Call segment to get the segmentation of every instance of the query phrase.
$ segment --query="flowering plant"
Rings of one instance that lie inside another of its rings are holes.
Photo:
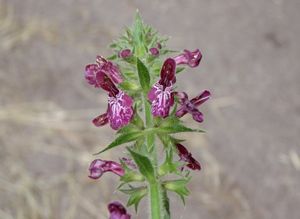
[[[192,155],[183,144],[183,140],[177,139],[174,134],[184,132],[203,132],[202,130],[190,128],[184,125],[180,118],[189,113],[195,121],[201,123],[203,119],[203,115],[198,108],[204,102],[210,98],[210,92],[206,90],[190,100],[187,94],[176,89],[176,74],[180,73],[187,67],[193,68],[198,66],[202,57],[201,52],[197,49],[193,51],[185,50],[180,54],[172,55],[176,52],[166,49],[166,43],[167,39],[160,36],[149,26],[144,24],[137,12],[134,24],[131,28],[127,28],[124,34],[110,46],[114,51],[113,55],[107,58],[98,55],[95,63],[87,65],[85,71],[85,77],[88,83],[96,88],[104,90],[108,95],[108,104],[106,112],[96,117],[93,121],[95,126],[103,126],[109,123],[110,127],[116,131],[116,139],[98,153],[97,156],[108,150],[127,144],[127,156],[121,158],[118,162],[99,159],[92,161],[89,168],[90,173],[89,178],[98,179],[106,172],[111,172],[119,176],[120,184],[117,189],[129,196],[127,206],[134,205],[137,212],[139,202],[146,196],[150,196],[150,218],[154,219],[171,218],[169,206],[168,192],[175,192],[184,201],[189,192],[187,185],[191,178],[190,171],[201,169],[201,165]],[[130,219],[131,216],[120,202],[114,201],[108,205],[110,219]],[[164,158],[161,162],[158,157],[159,150],[163,152]],[[176,153],[178,158],[173,159]]]

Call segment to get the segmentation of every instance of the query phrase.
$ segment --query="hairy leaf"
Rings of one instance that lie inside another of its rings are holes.
[[[131,155],[137,165],[139,169],[141,174],[150,182],[154,181],[155,180],[154,175],[154,169],[149,158],[145,156],[135,152],[128,148],[127,148]]]

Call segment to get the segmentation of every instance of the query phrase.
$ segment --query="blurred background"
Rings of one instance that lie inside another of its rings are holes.
[[[124,196],[114,190],[118,180],[113,174],[107,174],[98,181],[89,180],[87,168],[95,157],[91,155],[113,139],[113,131],[107,126],[103,128],[95,128],[90,121],[106,109],[106,95],[87,85],[83,76],[85,65],[94,62],[96,55],[111,55],[107,45],[120,34],[125,26],[132,23],[135,10],[139,9],[145,22],[150,24],[162,34],[171,36],[169,46],[176,50],[200,48],[204,56],[199,67],[178,76],[178,87],[187,91],[193,97],[205,88],[211,90],[213,98],[202,107],[206,120],[200,126],[208,132],[204,135],[194,134],[182,136],[188,139],[186,143],[195,157],[201,161],[204,170],[195,173],[190,185],[192,193],[184,207],[178,197],[171,195],[173,219],[254,219],[298,219],[300,215],[300,147],[299,143],[300,125],[300,0],[227,0],[149,1],[127,0],[122,1],[84,0],[0,0],[0,194],[0,219],[107,219],[106,204],[112,200],[126,201]],[[112,150],[102,155],[103,159],[117,159],[124,154],[119,150]],[[137,216],[130,207],[133,218],[146,218],[145,208],[141,208]],[[190,116],[185,116],[185,122],[193,122]],[[140,205],[147,207],[147,203],[144,199]]]

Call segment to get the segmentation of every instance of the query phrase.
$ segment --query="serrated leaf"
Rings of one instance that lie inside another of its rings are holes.
[[[171,134],[185,132],[205,132],[202,130],[189,128],[181,124],[174,124],[173,126],[161,127],[155,129],[156,133],[166,133]]]
[[[123,127],[117,131],[117,134],[129,133],[138,132],[140,131],[138,127],[131,123]]]
[[[184,204],[185,204],[185,200],[184,197],[189,195],[190,192],[189,191],[186,186],[187,182],[188,184],[189,179],[181,179],[177,180],[172,180],[163,182],[163,184],[164,188],[170,191],[172,191],[178,194],[181,198]]]
[[[143,135],[143,132],[140,131],[136,132],[124,133],[119,136],[110,144],[104,149],[99,152],[93,155],[96,155],[104,152],[108,150],[118,146],[122,144],[134,141],[139,138],[139,137]]]
[[[137,212],[137,210],[139,203],[142,199],[142,198],[146,196],[148,191],[147,188],[143,187],[136,189],[133,191],[132,191],[128,200],[127,205],[128,207],[132,205],[136,206],[135,207],[135,211]]]
[[[128,148],[127,148],[135,162],[139,169],[141,174],[150,182],[152,182],[155,180],[154,175],[154,169],[149,158],[145,156],[135,152]]]
[[[120,181],[127,183],[132,182],[141,182],[145,180],[143,176],[140,174],[134,171],[127,170],[125,174],[120,178]]]
[[[147,68],[140,59],[137,58],[137,67],[139,78],[140,84],[143,89],[145,92],[148,91],[149,88],[150,78],[149,72]]]

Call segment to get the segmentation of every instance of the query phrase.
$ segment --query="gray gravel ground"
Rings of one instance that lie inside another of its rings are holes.
[[[88,122],[106,108],[105,97],[87,85],[83,79],[83,69],[86,64],[92,62],[97,54],[110,55],[107,45],[120,34],[125,25],[131,24],[135,10],[139,9],[146,23],[150,24],[163,34],[172,36],[169,42],[170,47],[178,50],[200,48],[204,55],[200,68],[190,70],[178,77],[179,87],[185,88],[191,96],[206,88],[212,91],[213,99],[202,108],[206,119],[202,126],[208,133],[202,136],[186,135],[193,154],[202,161],[203,171],[195,174],[190,187],[193,192],[184,208],[176,196],[171,196],[174,218],[207,219],[227,218],[296,219],[300,218],[300,147],[299,143],[300,125],[300,42],[300,0],[254,0],[250,1],[236,0],[137,1],[71,0],[0,0],[0,146],[0,218],[51,219],[70,218],[106,218],[106,203],[113,199],[121,198],[110,185],[116,185],[116,178],[109,175],[97,183],[87,179],[87,167],[93,158],[91,154],[110,141],[114,135],[109,128],[96,129]],[[115,151],[106,155],[116,159],[122,154]],[[135,218],[145,218],[143,210]],[[188,116],[186,122],[192,121]]]

